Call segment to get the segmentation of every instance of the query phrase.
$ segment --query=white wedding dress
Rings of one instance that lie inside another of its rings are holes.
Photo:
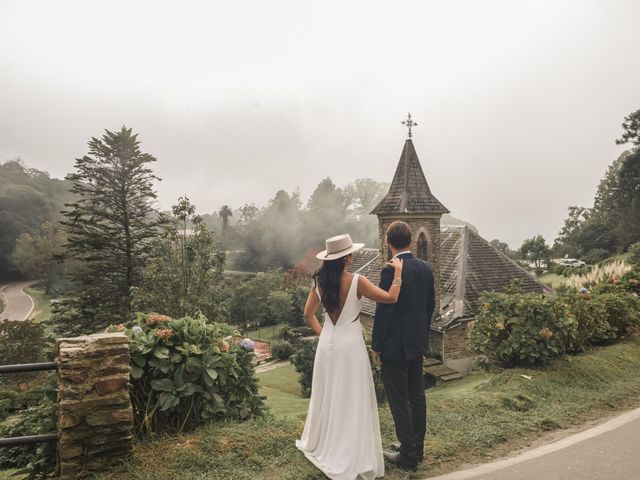
[[[301,440],[296,441],[296,445],[314,465],[332,480],[371,480],[384,475],[384,462],[376,398],[369,358],[359,317],[362,306],[362,299],[358,299],[357,288],[359,275],[354,275],[342,312],[334,325],[326,311],[324,317],[324,322],[315,357],[310,404]],[[320,296],[317,287],[315,292]]]

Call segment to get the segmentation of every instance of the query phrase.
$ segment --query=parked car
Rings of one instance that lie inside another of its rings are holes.
[[[558,263],[559,263],[564,266],[577,267],[585,267],[586,263],[583,261],[573,258],[562,258],[564,259],[560,259]]]

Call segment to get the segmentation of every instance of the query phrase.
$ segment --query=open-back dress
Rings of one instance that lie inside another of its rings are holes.
[[[359,319],[362,303],[357,294],[359,275],[353,277],[342,311],[334,324],[326,311],[315,358],[310,402],[303,433],[296,445],[314,465],[332,480],[371,480],[384,475],[384,463],[376,398],[369,358],[363,335],[362,325]],[[316,285],[315,291],[320,299],[320,293]]]

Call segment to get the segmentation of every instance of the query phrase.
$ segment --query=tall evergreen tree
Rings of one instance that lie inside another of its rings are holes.
[[[107,131],[100,139],[93,137],[89,143],[89,154],[76,160],[74,173],[67,176],[73,183],[72,191],[78,200],[66,205],[64,225],[68,235],[67,249],[69,254],[79,260],[80,267],[73,271],[73,279],[79,287],[79,293],[75,298],[80,326],[85,332],[108,323],[126,321],[131,313],[131,288],[138,282],[141,270],[147,262],[152,240],[157,234],[157,226],[161,222],[152,206],[155,199],[154,182],[159,179],[148,166],[157,159],[149,154],[141,152],[137,135],[130,129],[123,126],[118,132]]]

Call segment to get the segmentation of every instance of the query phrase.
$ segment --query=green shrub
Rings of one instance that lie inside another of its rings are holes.
[[[640,325],[640,299],[636,294],[622,293],[615,294],[609,293],[599,295],[599,300],[602,304],[604,312],[604,319],[613,329],[617,337],[630,333]]]
[[[564,353],[577,326],[575,319],[571,317],[566,306],[557,301],[555,297],[535,294],[489,292],[484,294],[482,307],[477,315],[469,340],[471,350],[485,355],[503,366],[512,366],[520,364],[543,365]]]
[[[271,345],[271,355],[279,359],[284,360],[288,359],[294,352],[294,348],[292,344],[286,341],[274,341]]]
[[[628,252],[630,253],[630,257],[629,259],[630,263],[636,267],[634,268],[640,269],[640,242],[638,242],[633,244],[629,247]]]
[[[580,258],[589,265],[593,265],[603,261],[611,256],[610,252],[604,249],[596,248],[589,251]]]
[[[299,381],[301,388],[301,393],[304,398],[309,398],[311,393],[314,361],[318,342],[318,338],[312,338],[299,341],[295,349],[294,354],[290,357],[290,361],[294,366],[299,375]]]
[[[208,323],[204,316],[175,319],[157,314],[150,314],[145,316],[139,315],[137,325],[128,331],[132,358],[132,398],[135,428],[138,433],[190,430],[212,419],[243,419],[262,414],[263,406],[258,394],[258,387],[254,369],[254,353],[235,344],[231,345],[223,339],[232,332],[227,324]]]
[[[295,350],[297,346],[301,341],[305,341],[305,338],[310,337],[315,337],[315,332],[311,328],[307,326],[297,327],[290,327],[288,326],[282,329],[282,336],[283,340],[287,341],[293,345]]]
[[[627,292],[621,282],[615,284],[607,283],[598,285],[593,292],[580,293],[568,287],[558,288],[555,295],[512,293],[484,293],[482,307],[476,317],[469,341],[471,350],[485,355],[491,360],[505,367],[520,365],[547,365],[553,358],[568,353],[582,352],[590,346],[610,342],[640,326],[640,299],[637,295]]]
[[[6,320],[0,322],[0,365],[4,365],[22,363],[33,363],[51,359],[52,352],[50,343],[45,335],[43,326],[39,323],[34,322],[30,320],[20,321],[10,321]]]
[[[596,344],[602,344],[617,338],[616,332],[606,320],[606,312],[599,295],[579,294],[572,290],[568,289],[556,297],[556,301],[560,302],[568,307],[569,315],[575,320],[576,328],[571,331],[569,343],[567,346],[567,352],[576,353],[585,351],[587,347]]]
[[[42,384],[30,391],[24,392],[17,392],[13,395],[8,395],[4,398],[13,404],[10,408],[11,413],[18,414],[17,420],[8,422],[0,428],[0,437],[14,437],[31,435],[55,433],[57,427],[55,382]],[[28,474],[28,478],[44,478],[55,469],[56,461],[56,447],[55,443],[42,444],[36,448],[32,446],[19,446],[0,449],[0,469],[17,468],[24,468],[21,472]],[[3,398],[7,392],[2,392]]]
[[[564,266],[560,264],[553,262],[549,262],[548,269],[547,267],[548,272],[554,274],[559,275],[563,275],[565,270],[567,267]]]

